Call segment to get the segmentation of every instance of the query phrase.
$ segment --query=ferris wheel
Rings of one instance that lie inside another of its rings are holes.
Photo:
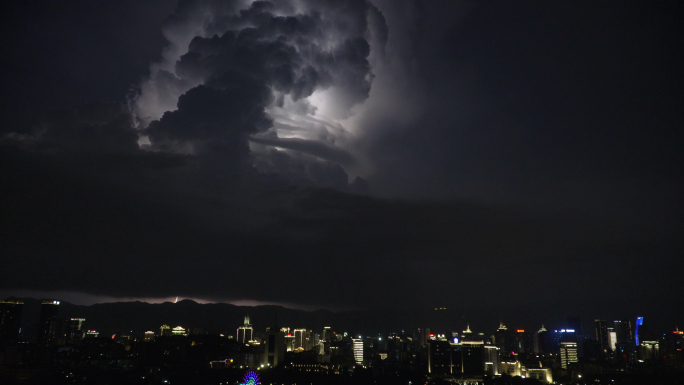
[[[255,372],[251,369],[249,369],[245,375],[243,382],[241,385],[261,385],[260,380],[256,372]]]

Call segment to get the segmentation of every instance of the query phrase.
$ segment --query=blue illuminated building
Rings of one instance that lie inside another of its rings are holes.
[[[640,343],[639,336],[643,331],[643,325],[644,317],[637,317],[636,323],[635,334],[635,344],[638,346]]]

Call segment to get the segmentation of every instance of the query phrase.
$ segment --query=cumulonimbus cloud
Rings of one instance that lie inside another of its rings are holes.
[[[355,158],[346,147],[352,147],[353,137],[339,122],[352,114],[352,108],[368,99],[374,75],[368,58],[372,55],[383,55],[387,37],[387,27],[380,11],[367,0],[217,2],[212,0],[180,1],[175,13],[166,21],[164,33],[171,43],[165,52],[163,62],[153,65],[150,76],[141,86],[140,91],[133,101],[133,108],[153,149],[163,151],[177,149],[199,155],[212,151],[234,156],[222,157],[223,162],[248,162],[250,137],[253,143],[307,153],[346,166],[354,164]],[[273,125],[273,121],[299,128],[296,132],[278,129],[284,125]]]

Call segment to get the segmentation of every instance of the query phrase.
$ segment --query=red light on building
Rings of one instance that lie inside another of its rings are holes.
[[[525,330],[523,329],[517,329],[516,332],[521,333],[525,332]]]
[[[428,335],[431,336],[431,337],[435,335],[433,334]]]

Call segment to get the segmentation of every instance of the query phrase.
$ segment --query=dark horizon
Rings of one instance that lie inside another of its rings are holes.
[[[97,330],[105,334],[126,330],[139,334],[149,330],[155,330],[164,324],[177,323],[185,327],[199,328],[208,334],[217,335],[240,326],[243,318],[249,315],[256,332],[264,332],[267,327],[281,327],[319,329],[323,326],[335,326],[334,331],[370,335],[406,332],[414,333],[419,329],[428,328],[436,332],[459,332],[468,326],[476,333],[482,332],[488,337],[502,323],[512,330],[520,329],[535,332],[543,326],[548,330],[572,328],[570,318],[580,318],[586,338],[593,339],[595,319],[602,319],[610,323],[616,320],[628,320],[635,326],[637,316],[644,317],[648,326],[648,333],[655,338],[668,334],[680,326],[671,324],[676,318],[661,319],[655,318],[648,312],[613,316],[609,313],[598,316],[585,309],[565,314],[566,310],[574,308],[560,306],[547,310],[545,315],[541,318],[509,308],[492,309],[483,307],[437,310],[429,307],[413,308],[349,310],[334,311],[323,309],[294,309],[279,305],[237,305],[226,303],[201,303],[188,299],[179,299],[177,304],[172,301],[156,303],[140,301],[111,302],[86,305],[78,305],[55,298],[41,300],[60,300],[58,317],[65,319],[73,317],[85,318],[85,328]],[[13,297],[25,303],[21,323],[25,327],[38,322],[41,299]],[[544,305],[540,305],[533,314],[543,314]],[[273,323],[278,319],[278,326]],[[207,308],[213,309],[210,313]]]

